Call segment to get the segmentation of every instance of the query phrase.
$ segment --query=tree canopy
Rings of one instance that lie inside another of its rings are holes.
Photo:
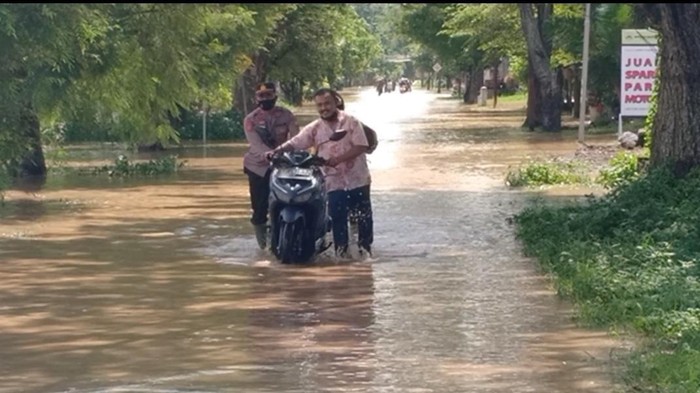
[[[397,77],[404,73],[401,57],[410,57],[421,78],[434,79],[464,78],[468,85],[464,100],[469,102],[483,82],[482,70],[508,59],[511,74],[529,94],[527,124],[553,131],[560,130],[561,102],[561,69],[581,62],[584,7],[580,4],[495,4],[487,3],[319,4],[299,3],[277,4],[248,3],[228,4],[58,4],[0,3],[0,110],[0,164],[18,174],[42,174],[46,171],[42,149],[42,134],[76,122],[99,126],[121,141],[136,143],[179,139],[177,120],[185,112],[238,110],[242,114],[253,109],[253,87],[268,78],[279,82],[286,100],[299,106],[312,89],[325,85],[339,88],[385,76]],[[695,13],[695,8],[672,6],[634,6],[627,4],[593,4],[590,67],[590,90],[611,109],[618,102],[620,29],[657,26],[663,38],[663,56],[671,56],[684,19],[670,16],[675,12]],[[671,118],[665,111],[674,101],[667,97],[657,116]],[[662,134],[672,124],[662,120],[654,132]],[[691,69],[696,69],[693,56],[679,57]],[[436,74],[431,67],[438,61],[443,69]],[[663,149],[656,152],[659,157],[672,153]]]

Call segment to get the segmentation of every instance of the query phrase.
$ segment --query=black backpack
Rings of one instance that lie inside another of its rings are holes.
[[[364,123],[360,122],[362,126],[367,140],[369,145],[367,152],[367,154],[371,154],[377,148],[378,144],[378,137],[376,131],[371,128]],[[337,92],[333,90],[333,94],[336,99],[337,106],[339,110],[344,110],[344,100],[341,95]]]
[[[369,147],[366,154],[370,154],[377,148],[378,144],[378,140],[376,131],[375,131],[364,123],[361,123],[365,133],[366,138],[369,144]]]

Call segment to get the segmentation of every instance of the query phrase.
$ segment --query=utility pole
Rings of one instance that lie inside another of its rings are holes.
[[[582,71],[581,88],[579,101],[580,109],[579,118],[578,141],[580,143],[584,143],[585,127],[585,118],[587,99],[587,88],[589,61],[590,22],[590,16],[591,4],[586,2],[585,7],[584,34],[583,56],[582,67]]]
[[[206,146],[207,142],[207,123],[208,109],[207,102],[203,100],[202,111],[202,121],[203,135],[202,133],[203,141],[203,146]]]

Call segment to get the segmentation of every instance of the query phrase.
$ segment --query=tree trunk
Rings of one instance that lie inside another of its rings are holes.
[[[20,160],[16,174],[20,177],[46,177],[47,171],[41,140],[41,132],[39,119],[32,105],[28,102],[21,110],[20,122],[21,132],[29,143],[29,149]]]
[[[257,77],[252,67],[247,69],[239,79],[235,86],[233,108],[246,115],[254,110],[257,106],[255,98],[255,88],[259,82]]]
[[[531,62],[528,58],[528,94],[526,114],[526,119],[522,127],[527,127],[529,131],[534,131],[536,127],[542,124],[540,107],[541,109],[541,94],[538,81],[534,74]]]
[[[472,75],[469,71],[465,71],[464,74],[464,85],[463,102],[467,104],[472,104],[476,101],[471,101],[470,93],[472,82],[473,84],[473,79]]]
[[[289,82],[281,82],[280,84],[282,91],[287,99],[292,105],[297,106],[301,106],[303,103],[303,89],[304,81],[295,78]]]
[[[497,99],[499,90],[498,77],[498,68],[500,64],[500,60],[499,62],[495,64],[494,69],[493,75],[494,95],[494,102],[493,107],[496,108],[497,104]]]
[[[581,114],[580,113],[580,105],[581,83],[581,69],[577,67],[576,70],[575,77],[573,81],[574,86],[573,91],[573,96],[574,100],[571,100],[576,103],[573,106],[573,115],[576,119],[580,119]],[[582,115],[585,116],[585,113]]]
[[[532,74],[530,78],[534,77],[537,83],[537,94],[539,94],[539,105],[531,107],[528,98],[528,118],[525,122],[531,130],[540,125],[546,131],[556,132],[561,130],[561,102],[562,93],[556,70],[551,70],[550,61],[552,48],[551,35],[545,32],[545,25],[552,13],[553,3],[522,3],[519,4],[522,26],[526,39],[528,50],[528,67]],[[531,117],[530,113],[537,114],[539,118]],[[529,91],[530,96],[534,91]],[[534,6],[537,11],[535,15]]]
[[[255,55],[253,63],[243,74],[235,86],[234,91],[234,97],[233,108],[246,115],[251,112],[258,106],[255,98],[255,89],[257,85],[264,82],[267,76],[267,72],[265,68],[266,60],[263,55]]]
[[[481,86],[483,86],[483,72],[480,71],[478,67],[473,67],[468,73],[468,77],[464,77],[469,81],[465,85],[465,90],[463,99],[465,103],[470,104],[476,104],[480,91]]]
[[[660,83],[657,101],[656,115],[654,119],[652,131],[653,137],[650,164],[655,167],[668,163],[672,165],[677,176],[682,176],[691,169],[700,165],[700,70],[697,66],[700,62],[700,6],[696,3],[681,4],[677,3],[657,3],[646,7],[656,14],[662,39],[659,55]]]

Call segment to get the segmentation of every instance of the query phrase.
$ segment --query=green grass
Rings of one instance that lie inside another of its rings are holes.
[[[512,102],[527,101],[527,92],[525,91],[518,91],[513,94],[507,95],[503,95],[498,97],[498,102]],[[491,101],[493,100],[492,98]]]
[[[648,159],[649,149],[644,149],[641,154],[627,151],[618,151],[597,174],[592,173],[590,165],[582,161],[574,159],[569,161],[550,160],[542,161],[531,161],[517,168],[508,171],[505,181],[509,187],[527,187],[549,185],[586,185],[599,184],[608,189],[612,189],[635,180],[644,172],[642,162]]]
[[[681,179],[675,179],[667,170],[656,170],[634,181],[626,183],[601,198],[592,198],[587,203],[556,207],[541,203],[527,208],[516,217],[517,235],[523,242],[527,255],[536,257],[543,268],[553,276],[559,293],[572,300],[577,307],[579,320],[586,325],[603,326],[640,334],[648,339],[629,360],[626,379],[630,391],[659,392],[700,392],[700,239],[700,169]]]
[[[587,184],[590,180],[585,165],[576,161],[568,162],[562,162],[552,161],[540,162],[534,161],[514,170],[509,171],[506,177],[506,184],[511,187],[535,186],[548,185]]]

